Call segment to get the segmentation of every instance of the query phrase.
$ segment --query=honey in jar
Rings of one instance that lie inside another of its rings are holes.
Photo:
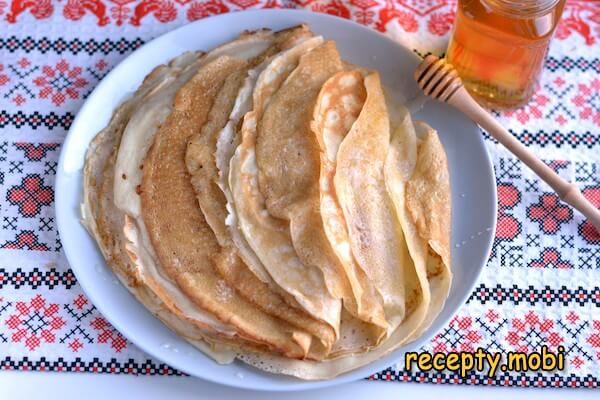
[[[448,60],[458,71],[467,89],[477,101],[488,108],[503,109],[515,108],[526,103],[535,91],[543,65],[551,37],[560,18],[566,0],[459,0],[454,28],[447,53]]]

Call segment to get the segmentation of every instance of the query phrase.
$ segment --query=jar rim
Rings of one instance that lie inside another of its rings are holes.
[[[499,13],[514,17],[531,17],[546,14],[558,5],[562,0],[481,0],[483,6]]]

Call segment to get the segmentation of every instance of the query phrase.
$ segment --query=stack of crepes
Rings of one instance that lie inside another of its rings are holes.
[[[169,327],[221,363],[232,362],[236,358],[267,371],[311,379],[325,379],[367,364],[421,335],[442,308],[450,287],[450,190],[446,156],[436,133],[424,123],[412,122],[407,110],[387,104],[378,73],[342,61],[334,43],[314,34],[304,25],[277,32],[265,30],[244,33],[238,38],[206,53],[186,53],[152,71],[133,95],[116,110],[108,126],[96,135],[86,155],[82,220],[96,240],[108,264],[135,296]]]

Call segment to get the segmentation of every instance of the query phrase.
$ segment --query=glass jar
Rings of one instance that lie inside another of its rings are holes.
[[[458,71],[467,89],[479,103],[489,108],[500,109],[516,108],[526,103],[532,96],[537,86],[551,37],[560,18],[566,0],[459,0],[455,22],[447,53],[448,60]]]

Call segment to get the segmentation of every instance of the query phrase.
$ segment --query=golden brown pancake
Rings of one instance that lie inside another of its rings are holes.
[[[414,258],[425,258],[425,265],[431,293],[431,300],[425,320],[417,331],[413,335],[411,339],[419,337],[431,324],[441,310],[449,293],[452,279],[451,266],[450,234],[451,224],[451,197],[450,180],[445,152],[437,134],[431,127],[420,121],[415,121],[414,125],[417,138],[417,154],[414,172],[406,184],[406,207],[407,213],[406,222],[413,234],[414,242],[409,244],[409,249]]]
[[[323,272],[329,290],[333,297],[352,299],[349,284],[333,251],[326,238],[318,209],[319,149],[317,141],[309,128],[316,99],[323,84],[329,77],[342,69],[341,60],[333,42],[329,41],[302,56],[298,65],[271,99],[261,119],[257,121],[256,160],[260,189],[265,199],[266,208],[272,216],[289,221],[293,246],[303,264],[317,267]]]
[[[333,75],[342,70],[342,62],[334,42],[328,41],[302,56],[298,65],[272,97],[261,118],[257,120],[256,161],[259,171],[259,184],[269,213],[277,218],[290,219],[296,204],[305,202],[307,191],[316,192],[319,173],[319,144],[309,128],[316,100],[322,85]]]
[[[199,204],[206,219],[216,236],[217,240],[222,247],[220,252],[216,257],[215,264],[222,277],[243,296],[254,303],[263,311],[314,335],[323,341],[325,353],[330,348],[334,338],[332,329],[322,322],[318,321],[302,310],[295,300],[275,284],[272,280],[265,282],[251,272],[246,264],[239,258],[237,249],[225,222],[227,214],[225,195],[218,186],[218,172],[215,157],[218,135],[228,121],[239,91],[251,68],[255,67],[269,57],[270,53],[277,53],[287,45],[293,45],[305,35],[305,29],[299,28],[297,33],[291,30],[276,34],[275,44],[266,52],[252,61],[248,67],[237,71],[228,77],[216,98],[206,123],[200,131],[192,136],[186,149],[186,164]]]
[[[418,144],[416,165],[412,178],[407,182],[406,195],[407,207],[412,220],[416,225],[419,234],[428,244],[436,255],[440,257],[445,269],[450,269],[451,191],[446,156],[438,136],[434,130],[422,122],[416,121],[415,126],[418,137]]]
[[[254,68],[250,69],[239,91],[228,121],[218,134],[215,155],[215,161],[218,172],[216,183],[226,199],[227,216],[225,223],[240,256],[257,278],[266,283],[274,290],[283,295],[288,304],[297,304],[293,297],[279,287],[273,279],[247,241],[238,226],[238,219],[229,182],[229,165],[235,151],[241,140],[239,127],[245,114],[253,109],[253,93],[260,74],[268,67],[274,71],[280,70],[284,73],[272,72],[274,82],[268,85],[263,85],[263,92],[269,90],[275,90],[278,81],[277,74],[284,76],[286,72],[281,59],[289,58],[289,54],[300,53],[306,49],[312,48],[322,42],[322,38],[318,37],[310,37],[294,41],[288,40],[280,47],[297,47],[288,52],[288,57],[273,56],[272,60],[268,58]]]
[[[188,140],[194,132],[206,123],[208,113],[217,94],[230,74],[246,66],[246,62],[224,55],[202,67],[195,76],[178,91],[173,107],[173,111],[155,135],[153,143],[144,162],[143,178],[140,190],[143,220],[148,230],[149,238],[158,260],[168,274],[189,298],[201,308],[208,311],[222,321],[235,327],[241,336],[265,344],[290,357],[303,357],[307,354],[305,334],[300,338],[291,327],[258,310],[219,277],[211,258],[219,249],[218,242],[198,206],[185,164],[185,153]]]
[[[305,265],[318,267],[322,272],[329,291],[335,298],[343,299],[345,307],[355,316],[362,316],[368,321],[378,320],[380,326],[367,335],[365,348],[374,345],[382,336],[382,326],[387,328],[382,307],[380,316],[359,314],[356,301],[347,276],[325,233],[320,211],[319,174],[320,166],[320,150],[318,142],[310,127],[317,98],[324,83],[344,67],[333,42],[329,41],[302,56],[298,65],[273,96],[258,124],[256,148],[256,160],[259,171],[259,183],[269,214],[288,222],[293,246],[300,260]],[[339,343],[334,353],[351,351],[345,346],[351,346],[354,352],[357,346],[363,347],[363,343],[356,343],[354,336],[352,343]],[[364,326],[360,329],[355,322],[348,319],[345,324],[352,325],[354,330],[367,330]]]
[[[253,94],[253,109],[244,116],[241,129],[241,140],[230,163],[229,186],[233,203],[231,208],[238,220],[238,225],[246,240],[276,283],[294,297],[305,310],[315,317],[327,323],[338,332],[341,303],[330,295],[323,279],[322,272],[316,267],[302,264],[293,247],[289,231],[289,226],[286,222],[272,217],[264,207],[264,198],[258,188],[258,172],[255,161],[254,150],[256,131],[256,121],[271,98],[297,63],[303,54],[322,43],[322,38],[312,38],[274,57],[259,75]]]
[[[140,105],[128,122],[119,147],[115,166],[114,197],[115,203],[119,209],[133,217],[140,216],[140,199],[136,194],[137,188],[141,183],[140,169],[157,129],[171,112],[175,94],[197,71],[201,66],[221,56],[225,55],[241,59],[252,58],[266,50],[273,42],[273,32],[265,30],[261,30],[253,33],[244,33],[238,38],[222,45],[205,54],[186,67],[179,75],[166,77]]]
[[[84,189],[82,207],[83,221],[84,225],[96,239],[103,254],[111,267],[119,270],[122,276],[126,276],[128,281],[135,284],[135,271],[121,245],[123,236],[121,230],[123,214],[114,207],[112,184],[116,152],[120,143],[122,134],[131,116],[149,94],[155,90],[167,76],[176,75],[186,66],[190,64],[201,55],[187,53],[175,59],[168,65],[161,65],[155,68],[145,79],[134,95],[118,107],[107,126],[95,136],[88,149],[84,169]]]
[[[262,30],[255,32],[242,34],[239,38],[215,48],[183,68],[177,75],[167,76],[149,93],[144,97],[143,101],[131,116],[122,135],[115,167],[114,192],[114,202],[118,209],[126,213],[123,229],[128,242],[125,246],[130,257],[136,264],[138,277],[169,309],[183,320],[193,323],[203,330],[229,337],[236,335],[235,329],[220,322],[209,313],[197,307],[166,274],[160,263],[156,262],[156,256],[149,241],[148,234],[140,214],[140,201],[138,191],[142,178],[143,160],[158,128],[172,111],[175,95],[179,89],[195,75],[199,68],[223,55],[232,55],[252,59],[267,49],[273,41],[273,32]]]
[[[431,306],[431,282],[427,273],[427,257],[415,226],[410,221],[406,204],[406,185],[414,174],[417,156],[417,141],[410,115],[406,109],[398,108],[398,114],[400,121],[397,127],[393,127],[392,137],[384,168],[385,188],[394,205],[395,212],[402,231],[402,236],[410,255],[414,273],[406,274],[407,287],[417,288],[420,298],[420,302],[415,308],[411,316],[412,324],[403,323],[399,329],[404,329],[407,333],[406,342],[415,336],[415,332],[424,330],[425,320]]]

